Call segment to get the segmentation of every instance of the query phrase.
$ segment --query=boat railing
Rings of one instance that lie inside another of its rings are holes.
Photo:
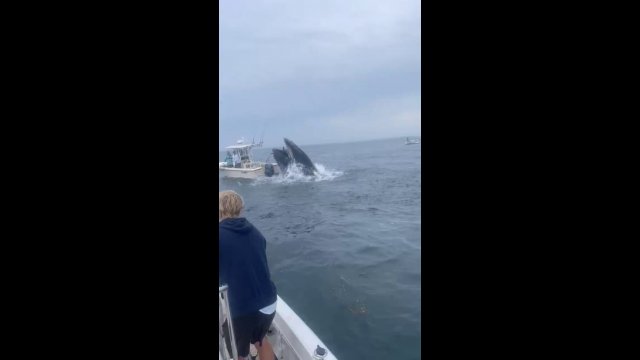
[[[223,360],[228,360],[237,359],[238,352],[237,350],[230,309],[228,298],[228,285],[219,286],[219,347]],[[227,340],[231,345],[231,354],[229,354],[229,350],[227,344]],[[226,333],[224,326],[226,322],[227,329]]]

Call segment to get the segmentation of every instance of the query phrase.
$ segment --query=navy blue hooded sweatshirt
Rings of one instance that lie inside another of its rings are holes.
[[[219,283],[229,285],[228,295],[231,313],[234,318],[240,316],[247,315],[275,302],[277,298],[277,294],[275,286],[271,279],[266,257],[266,241],[262,234],[245,218],[226,219],[219,223]]]

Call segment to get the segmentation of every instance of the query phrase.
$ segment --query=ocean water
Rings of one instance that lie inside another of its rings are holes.
[[[287,177],[264,178],[257,181],[219,178],[220,190],[234,190],[244,197],[246,208],[245,215],[267,238],[267,254],[272,277],[279,294],[322,340],[339,359],[419,359],[421,352],[420,334],[421,316],[421,271],[420,266],[421,234],[421,145],[404,145],[404,138],[341,144],[300,146],[318,167],[320,175],[312,179],[296,172]],[[265,161],[271,149],[254,149],[255,160]],[[226,153],[220,152],[220,162]]]

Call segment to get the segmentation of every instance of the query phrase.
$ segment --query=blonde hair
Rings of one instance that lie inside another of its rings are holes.
[[[244,207],[244,203],[242,197],[234,191],[225,191],[219,192],[219,221],[228,218],[234,218],[239,216],[241,211]]]

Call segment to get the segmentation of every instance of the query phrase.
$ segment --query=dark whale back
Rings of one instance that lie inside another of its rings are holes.
[[[291,162],[291,160],[287,152],[283,150],[274,148],[272,151],[273,156],[280,169],[280,172],[283,173],[287,171],[287,169]]]
[[[284,141],[295,162],[303,166],[303,171],[305,175],[313,175],[317,170],[308,155],[294,143],[285,137]]]
[[[280,173],[283,174],[287,172],[290,166],[294,163],[300,165],[304,174],[308,176],[314,175],[317,170],[313,163],[306,153],[290,140],[284,137],[286,148],[279,149],[273,148],[272,151],[273,156],[280,169]]]

